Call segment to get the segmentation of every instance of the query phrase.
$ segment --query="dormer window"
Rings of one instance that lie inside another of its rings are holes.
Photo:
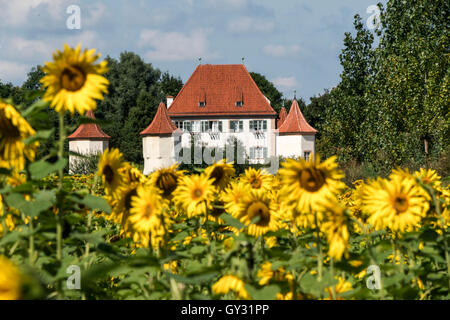
[[[205,107],[206,105],[206,90],[203,88],[202,87],[198,93],[198,103],[199,107]]]
[[[242,107],[243,105],[243,93],[241,88],[237,87],[235,87],[234,90],[234,96],[235,106],[238,107]]]

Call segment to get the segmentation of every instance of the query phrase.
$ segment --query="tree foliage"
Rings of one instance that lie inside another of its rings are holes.
[[[420,1],[409,2],[398,0],[390,0],[385,9],[380,3],[381,15],[381,26],[375,31],[376,39],[373,33],[365,28],[360,16],[355,16],[355,34],[346,33],[340,60],[343,69],[340,84],[330,92],[330,100],[326,109],[320,144],[325,155],[337,154],[341,161],[355,160],[359,162],[372,162],[389,168],[399,165],[424,164],[432,157],[438,157],[449,150],[450,118],[448,104],[449,72],[449,34],[448,21],[449,3],[445,1]]]
[[[280,91],[277,90],[273,83],[268,80],[265,76],[259,73],[254,72],[250,72],[250,74],[260,90],[270,101],[271,105],[277,113],[279,113],[284,104],[283,95]]]

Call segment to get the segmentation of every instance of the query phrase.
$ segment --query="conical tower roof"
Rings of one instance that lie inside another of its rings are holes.
[[[310,126],[304,117],[301,111],[296,99],[294,99],[288,115],[286,119],[278,129],[280,134],[314,134],[318,131],[311,126]]]
[[[97,124],[93,123],[82,123],[70,136],[69,134],[68,139],[75,140],[75,139],[84,140],[109,140],[111,137],[105,133],[103,131]],[[87,110],[86,116],[90,118],[95,120],[95,116],[92,110]]]
[[[159,135],[170,134],[177,130],[177,128],[168,116],[167,111],[165,104],[161,102],[154,118],[150,125],[144,130],[139,134],[144,135]]]
[[[282,124],[283,124],[287,117],[287,112],[285,108],[286,107],[282,107],[282,108],[279,115],[279,119],[277,121],[277,128],[280,128]]]

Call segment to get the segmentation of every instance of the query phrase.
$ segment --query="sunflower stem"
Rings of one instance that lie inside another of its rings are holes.
[[[335,276],[334,271],[334,260],[331,256],[330,258],[330,271],[332,279],[334,279]],[[333,286],[331,287],[332,295],[333,300],[336,300],[336,293],[335,286]]]
[[[61,262],[62,260],[62,210],[59,210],[56,220],[57,255],[57,260]],[[65,130],[64,123],[64,113],[60,112],[59,115],[59,131],[58,160],[63,159],[64,155]],[[60,193],[63,189],[63,182],[64,168],[60,168],[58,174],[59,172],[59,183],[58,190]]]
[[[438,200],[433,190],[431,193],[436,211],[439,217],[442,232],[444,245],[444,249],[447,267],[447,270],[448,286],[450,290],[450,263],[449,250],[447,242],[447,228],[446,228],[444,219],[442,214],[440,205]]]
[[[318,268],[318,279],[320,283],[322,280],[322,276],[323,260],[322,249],[320,241],[320,232],[318,224],[317,213],[317,211],[314,216],[315,216],[316,234],[316,240],[319,253],[317,258]]]
[[[30,218],[29,226],[30,230],[29,245],[29,261],[30,265],[32,265],[34,264],[35,256],[35,250],[34,237],[34,233],[33,218]]]
[[[377,260],[373,252],[372,247],[373,243],[372,242],[372,238],[371,238],[366,226],[357,219],[353,219],[360,227],[364,234],[366,238],[369,255],[371,260],[371,264],[374,265],[378,266]],[[383,288],[383,284],[382,277],[380,277],[380,285],[381,299],[384,300],[385,298]]]
[[[8,234],[8,230],[6,224],[6,212],[4,208],[4,204],[2,203],[1,204],[1,208],[0,217],[2,217],[2,235],[3,237],[7,235]],[[3,201],[0,197],[0,201],[1,203]]]

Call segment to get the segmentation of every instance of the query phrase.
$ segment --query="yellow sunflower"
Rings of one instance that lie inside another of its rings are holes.
[[[37,142],[33,142],[27,145],[26,145],[24,141],[31,136],[35,135],[35,131],[13,106],[0,101],[0,167],[8,168],[13,167],[19,171],[24,169],[26,160],[33,161],[35,157],[37,148],[40,144]]]
[[[126,231],[129,229],[130,225],[128,220],[130,212],[132,205],[132,198],[137,195],[137,190],[140,184],[135,182],[130,184],[125,185],[120,189],[120,193],[117,193],[117,197],[108,196],[106,197],[109,203],[112,208],[112,212],[110,215],[106,215],[107,219],[119,224],[121,224],[123,230]]]
[[[438,189],[442,188],[441,187],[441,177],[437,174],[436,170],[429,169],[427,170],[420,168],[420,170],[415,172],[414,171],[414,176],[420,179],[424,184],[429,185],[433,188]]]
[[[8,214],[5,207],[3,203],[2,196],[0,195],[0,236],[2,236],[7,232],[13,231],[15,229],[16,223],[15,218],[12,214]],[[2,217],[5,216],[4,218]],[[3,229],[5,228],[6,230]]]
[[[215,187],[213,185],[213,180],[203,173],[199,175],[184,176],[174,193],[174,201],[178,206],[184,210],[189,218],[200,215],[205,215],[207,211],[212,209],[212,203],[214,200]]]
[[[260,278],[259,283],[262,287],[263,286],[267,284],[272,280],[277,282],[288,281],[292,284],[293,279],[294,279],[292,274],[288,272],[285,271],[283,267],[281,267],[277,270],[273,270],[271,262],[268,261],[263,263],[257,273],[257,277]]]
[[[225,275],[218,280],[212,287],[212,291],[216,294],[226,294],[231,291],[235,292],[238,298],[248,300],[252,300],[249,294],[245,288],[245,283],[239,278],[235,276],[231,275]]]
[[[410,178],[409,179],[399,175],[391,175],[391,179],[389,180],[379,178],[371,181],[364,187],[361,193],[362,208],[370,215],[368,222],[377,229],[383,229],[387,227],[394,231],[402,231],[416,227],[421,221],[426,214],[429,208],[429,195],[418,185],[414,179]]]
[[[16,300],[20,299],[21,295],[21,276],[19,271],[17,267],[9,260],[5,256],[0,256],[0,300]]]
[[[223,191],[220,196],[224,204],[225,210],[229,213],[234,215],[238,214],[240,203],[249,195],[249,190],[248,186],[241,182],[231,181],[230,186]]]
[[[117,149],[107,149],[100,158],[99,162],[97,175],[101,177],[105,186],[105,190],[107,195],[112,195],[116,199],[120,193],[123,186],[124,176],[121,170],[127,166],[127,163],[123,159],[123,154]]]
[[[333,258],[339,261],[341,258],[347,251],[349,247],[349,232],[347,224],[347,219],[345,209],[341,206],[337,200],[333,199],[323,203],[323,210],[325,214],[324,222],[320,226],[321,231],[326,235],[329,248],[328,255]]]
[[[240,178],[241,182],[249,186],[253,189],[262,189],[269,190],[272,188],[272,184],[273,176],[269,175],[266,170],[257,169],[257,170],[251,167],[247,169],[246,169],[243,176]]]
[[[138,188],[136,196],[132,197],[131,202],[130,216],[129,219],[133,229],[139,232],[148,233],[159,229],[162,223],[164,223],[163,217],[164,215],[162,211],[164,206],[163,200],[157,189],[152,187],[144,187],[142,186]]]
[[[128,163],[126,163],[125,166],[119,169],[120,173],[123,177],[124,181],[124,184],[140,183],[144,183],[146,180],[145,176],[142,174],[140,170],[134,167]]]
[[[233,215],[243,223],[246,227],[245,231],[250,235],[257,237],[262,235],[270,231],[277,231],[280,227],[280,219],[279,214],[277,211],[277,206],[271,198],[269,193],[261,189],[259,190],[252,189],[249,194],[239,205],[239,209],[233,212]]]
[[[310,156],[309,160],[299,159],[300,160],[289,159],[281,165],[284,166],[279,170],[282,186],[283,184],[282,192],[285,198],[290,205],[294,206],[299,213],[307,213],[316,210],[321,199],[332,197],[346,187],[341,180],[344,176],[338,168],[336,161],[336,157],[332,157],[321,163],[319,156],[314,157]]]
[[[231,179],[235,174],[235,170],[232,163],[227,163],[225,159],[224,159],[210,166],[205,169],[205,174],[211,179],[213,179],[213,185],[217,187],[220,191],[221,190],[225,189],[228,185]]]
[[[107,61],[103,61],[97,64],[95,62],[100,58],[100,54],[95,54],[95,49],[81,51],[81,46],[79,45],[74,49],[65,44],[63,52],[58,50],[54,53],[52,62],[47,62],[42,69],[46,74],[41,80],[43,86],[47,88],[43,98],[44,101],[51,102],[51,106],[59,113],[64,113],[69,110],[73,116],[76,110],[82,115],[88,110],[96,110],[96,99],[102,100],[104,95],[108,92],[107,88],[109,84],[108,80],[101,75],[107,72]]]
[[[351,283],[345,280],[346,279],[342,277],[338,277],[338,282],[335,286],[335,291],[337,298],[337,300],[343,300],[343,298],[339,297],[339,294],[349,291],[353,290]],[[329,298],[327,298],[324,300],[329,300],[333,299],[332,289],[333,288],[329,287],[324,290],[329,294]]]
[[[184,171],[178,170],[177,169],[179,165],[175,164],[168,168],[163,168],[158,170],[154,172],[150,175],[150,184],[153,185],[162,191],[162,196],[167,199],[171,200],[172,196],[173,191],[177,188],[179,182],[184,175]]]

